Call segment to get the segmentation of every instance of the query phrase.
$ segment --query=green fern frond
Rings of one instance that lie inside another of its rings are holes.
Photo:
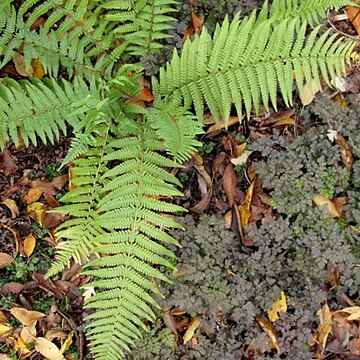
[[[159,138],[163,139],[167,152],[177,161],[182,162],[188,159],[196,150],[196,148],[201,146],[201,143],[195,139],[195,136],[203,133],[202,126],[202,122],[199,122],[191,113],[181,106],[181,98],[179,97],[171,101],[165,102],[158,97],[153,105],[153,107],[148,110],[148,118],[151,125],[157,132]]]
[[[87,285],[98,289],[96,294],[89,299],[87,307],[97,310],[86,319],[90,321],[88,328],[88,337],[93,354],[99,359],[121,359],[123,351],[129,351],[134,341],[142,335],[138,328],[147,329],[142,319],[154,320],[155,316],[152,307],[159,307],[148,292],[160,293],[150,278],[169,281],[155,266],[163,266],[169,269],[174,269],[173,261],[174,256],[164,245],[169,244],[178,245],[175,239],[166,233],[167,229],[181,227],[165,213],[175,213],[184,211],[182,207],[163,201],[159,196],[178,196],[182,194],[172,184],[180,184],[165,168],[170,167],[179,167],[177,163],[161,155],[166,148],[155,131],[145,122],[132,120],[118,119],[118,124],[107,128],[103,125],[103,133],[95,137],[96,142],[87,152],[85,156],[74,161],[71,183],[78,186],[65,195],[61,200],[64,205],[55,211],[73,217],[59,226],[57,236],[60,240],[59,252],[56,263],[51,267],[48,276],[64,269],[72,258],[81,264],[92,255],[97,255],[97,259],[90,260],[84,267],[83,273],[93,277],[93,281]],[[129,136],[113,140],[109,135],[117,126]]]
[[[269,11],[268,0],[266,0],[262,9],[261,19],[269,19],[277,23],[286,19],[290,21],[296,18],[297,22],[297,25],[307,23],[313,27],[320,23],[320,21],[326,17],[326,11],[329,9],[338,9],[349,5],[358,6],[355,2],[347,0],[273,0],[271,4],[271,8]]]
[[[277,90],[279,89],[285,102],[288,106],[292,104],[292,89],[294,78],[301,95],[304,91],[304,79],[309,83],[313,77],[321,90],[320,75],[330,87],[329,77],[339,76],[345,72],[346,63],[350,63],[353,56],[354,42],[344,42],[335,34],[331,35],[330,29],[318,38],[319,27],[315,28],[305,42],[306,24],[302,25],[298,33],[295,32],[296,20],[282,22],[273,27],[270,20],[265,21],[257,26],[253,16],[240,21],[238,14],[230,24],[227,17],[221,27],[217,27],[213,40],[205,29],[191,41],[186,41],[180,57],[175,50],[173,58],[166,68],[160,70],[160,83],[153,77],[153,83],[160,97],[179,94],[183,97],[185,108],[193,103],[199,120],[203,118],[204,104],[208,106],[216,121],[223,117],[227,122],[231,108],[231,103],[234,103],[240,119],[244,103],[247,115],[249,116],[253,105],[257,113],[262,102],[267,110],[270,103],[276,109]]]
[[[113,25],[106,20],[100,13],[100,8],[91,9],[84,7],[88,1],[81,0],[81,3],[69,1],[65,4],[58,4],[54,1],[48,1],[38,6],[31,14],[28,20],[24,21],[23,17],[27,10],[32,5],[33,1],[28,1],[24,3],[18,12],[12,7],[10,15],[0,8],[0,29],[2,33],[0,37],[0,50],[4,57],[1,63],[0,67],[5,66],[13,57],[15,53],[22,49],[28,71],[33,59],[39,59],[47,74],[57,78],[60,66],[67,70],[70,78],[75,74],[90,79],[95,73],[106,74],[109,78],[114,65],[120,58],[127,45],[114,45]],[[45,10],[50,12],[50,8],[53,12],[47,18],[46,24],[37,30],[33,30],[29,27]],[[97,60],[94,64],[91,58],[96,56]]]
[[[122,2],[114,1],[105,2],[102,6],[110,12],[106,16],[107,21],[115,22],[121,25],[113,32],[116,36],[124,38],[129,43],[128,50],[130,54],[138,56],[144,56],[154,54],[164,46],[158,41],[171,37],[165,32],[173,27],[168,22],[175,19],[167,15],[174,12],[173,5],[177,4],[175,0],[127,0]]]
[[[89,89],[85,82],[76,77],[74,85],[64,80],[58,84],[55,80],[48,79],[42,82],[38,81],[31,82],[27,81],[17,82],[11,79],[5,79],[0,82],[0,146],[3,147],[10,139],[18,146],[22,139],[27,147],[31,141],[36,146],[39,137],[44,143],[54,143],[55,139],[59,139],[60,133],[66,133],[66,125],[75,126],[86,112],[96,105],[96,93]]]

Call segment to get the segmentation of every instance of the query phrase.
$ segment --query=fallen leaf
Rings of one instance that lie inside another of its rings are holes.
[[[0,269],[4,268],[13,262],[14,258],[8,254],[6,253],[0,252]]]
[[[56,191],[52,181],[50,182],[43,180],[37,179],[39,180],[32,181],[31,183],[31,187],[39,190],[43,193],[47,195],[51,195],[55,196],[56,195]]]
[[[36,240],[34,236],[31,234],[30,234],[25,238],[23,246],[25,254],[28,257],[30,257],[33,252],[34,249],[36,244]]]
[[[27,344],[31,343],[34,341],[37,334],[36,329],[36,321],[30,325],[23,328],[20,333],[20,336],[24,343]]]
[[[326,347],[326,346],[328,335],[330,334],[332,327],[333,324],[331,312],[328,305],[325,303],[322,307],[317,313],[317,315],[320,319],[320,324],[318,328],[318,339],[321,349],[321,357]]]
[[[18,351],[19,349],[21,352],[21,354],[27,354],[31,351],[26,347],[26,345],[19,335],[16,335],[15,338],[16,338],[16,342],[14,346],[14,350]]]
[[[9,325],[8,325],[0,324],[0,335],[4,335],[9,333],[10,331],[11,333],[12,327]]]
[[[185,344],[193,337],[195,330],[199,327],[201,319],[201,316],[198,315],[193,318],[188,328],[183,337],[183,344]]]
[[[5,354],[0,354],[0,360],[12,360],[12,358]]]
[[[0,311],[0,324],[9,324],[9,322],[7,318],[1,310]]]
[[[353,6],[347,6],[345,9],[348,18],[356,30],[359,35],[360,33],[360,11],[359,7]]]
[[[251,216],[251,204],[255,185],[255,181],[253,181],[247,190],[246,195],[245,201],[239,206],[240,215],[241,219],[241,223],[243,230],[244,234],[248,231],[244,228],[249,224],[249,220]]]
[[[64,342],[61,347],[60,352],[62,354],[67,351],[70,347],[73,341],[74,331],[71,331],[68,336],[66,340]]]
[[[91,298],[91,296],[95,295],[96,294],[95,289],[94,287],[83,287],[84,291],[85,290],[82,295],[84,299],[84,303],[85,302]]]
[[[301,95],[300,96],[302,104],[305,106],[309,104],[314,100],[316,93],[320,90],[314,78],[309,85],[309,83],[307,83],[305,84],[303,90],[303,94]]]
[[[328,211],[330,216],[334,218],[339,218],[342,216],[341,215],[334,204],[331,200],[325,197],[319,195],[315,195],[313,198],[313,200],[316,206],[321,209],[322,208],[326,207]]]
[[[287,309],[287,303],[285,293],[282,291],[281,290],[280,297],[280,298],[275,301],[272,305],[272,309],[267,311],[268,316],[271,322],[274,322],[278,320],[279,318],[279,313],[286,313]]]
[[[16,172],[18,168],[17,164],[16,166],[17,158],[13,156],[9,150],[6,149],[0,152],[0,167],[6,176],[8,176]]]
[[[18,72],[18,74],[25,77],[32,76],[33,72],[33,69],[31,65],[27,68],[25,58],[24,56],[17,52],[16,52],[13,57],[13,61],[17,72]]]
[[[252,153],[253,152],[249,150],[245,150],[240,156],[231,159],[231,163],[235,165],[245,165],[249,157]]]
[[[256,319],[263,330],[265,331],[269,338],[271,342],[271,347],[277,350],[278,354],[280,354],[281,353],[277,338],[277,335],[275,329],[272,324],[268,319],[261,315],[257,315],[259,316],[256,316]]]
[[[354,159],[350,147],[347,142],[343,136],[337,135],[335,139],[338,146],[341,157],[345,167],[348,172],[350,172],[354,163]]]
[[[29,205],[37,201],[41,197],[43,193],[42,190],[35,188],[30,188],[28,192],[24,197],[24,201]]]
[[[63,331],[59,329],[51,329],[45,334],[45,338],[50,341],[54,339],[65,339],[67,338],[67,334]]]
[[[34,219],[36,221],[41,225],[42,225],[42,222],[45,211],[45,205],[39,202],[35,202],[33,203],[27,207],[27,211],[30,217]]]
[[[11,199],[7,199],[2,203],[7,206],[7,207],[11,212],[12,218],[15,219],[19,214],[19,210],[17,205],[15,201]]]
[[[140,94],[139,100],[145,101],[146,102],[150,102],[155,99],[154,98],[154,97],[150,90],[146,87],[143,87],[141,91],[141,96]]]
[[[223,187],[228,200],[229,207],[232,208],[233,204],[234,204],[237,191],[237,177],[234,171],[233,166],[232,164],[228,164],[225,170],[223,177]]]
[[[29,76],[40,79],[45,75],[45,70],[42,64],[39,59],[32,59],[31,62],[31,66],[33,70],[33,73]]]
[[[24,308],[15,307],[10,310],[11,314],[19,321],[24,325],[26,326],[30,326],[31,325],[35,322],[45,317],[46,315],[40,312],[36,311],[30,311]]]
[[[64,215],[59,213],[45,212],[43,216],[41,225],[43,229],[51,229],[56,227],[63,221]]]
[[[239,118],[240,117],[234,116],[230,116],[228,122],[226,123],[221,117],[219,124],[216,124],[212,117],[209,117],[206,121],[207,124],[214,124],[208,128],[206,132],[206,134],[208,134],[233,125],[240,123]]]
[[[295,119],[291,118],[287,118],[279,120],[273,125],[276,126],[291,125],[295,125]]]
[[[52,180],[52,184],[55,189],[58,190],[62,190],[62,189],[68,182],[68,175],[66,174],[63,175],[58,177]]]
[[[348,321],[360,320],[360,306],[355,306],[346,308],[342,309],[337,311],[340,312],[344,312],[348,314],[350,314],[347,318]]]
[[[26,287],[22,284],[17,282],[7,282],[0,291],[1,294],[6,294],[4,295],[13,294],[18,294]]]
[[[60,351],[60,350],[57,346],[45,338],[43,337],[37,337],[36,340],[35,338],[36,342],[35,348],[38,352],[46,358],[50,360],[66,360]]]

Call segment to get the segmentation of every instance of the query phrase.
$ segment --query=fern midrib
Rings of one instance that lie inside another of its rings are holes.
[[[140,126],[140,134],[138,135],[140,138],[140,150],[141,154],[140,163],[140,167],[138,175],[138,184],[136,192],[136,200],[133,218],[132,224],[134,224],[131,231],[131,236],[129,239],[130,243],[132,244],[136,242],[136,233],[139,228],[139,219],[141,222],[141,218],[139,215],[139,211],[141,207],[141,203],[140,200],[142,196],[142,187],[143,183],[142,181],[144,172],[144,168],[143,166],[144,162],[145,144],[143,130],[143,126]],[[112,342],[113,337],[116,337],[115,330],[116,332],[116,327],[114,326],[109,335],[109,341]],[[142,120],[142,124],[144,124],[144,120]],[[116,298],[120,301],[122,299]]]
[[[146,48],[146,55],[151,55],[151,47],[153,36],[154,21],[155,13],[154,8],[155,10],[154,0],[152,0],[152,2],[150,8],[151,8],[150,13],[151,14],[150,21],[150,26],[149,37]]]

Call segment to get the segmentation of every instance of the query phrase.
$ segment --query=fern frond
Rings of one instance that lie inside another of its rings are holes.
[[[121,25],[113,32],[116,36],[124,38],[129,44],[128,50],[132,55],[143,56],[154,54],[164,46],[158,41],[170,37],[166,32],[173,27],[167,23],[171,20],[175,20],[168,15],[174,11],[173,5],[177,2],[174,0],[127,0],[120,2],[112,1],[108,2],[104,2],[103,7],[110,12],[105,16],[108,21],[115,22]]]
[[[18,146],[22,139],[27,147],[31,141],[36,146],[39,137],[44,143],[54,143],[55,139],[59,138],[61,132],[66,133],[66,125],[75,126],[89,109],[96,105],[96,92],[91,91],[84,81],[76,77],[74,84],[64,80],[58,84],[55,80],[47,79],[43,81],[36,81],[32,82],[26,81],[17,82],[11,79],[5,79],[0,82],[0,146],[4,146],[10,139]]]
[[[193,103],[199,120],[203,118],[204,104],[208,106],[216,121],[223,117],[227,122],[230,112],[230,103],[234,103],[240,119],[244,104],[249,117],[253,105],[257,113],[262,102],[267,110],[270,103],[276,110],[276,98],[278,88],[287,106],[292,104],[292,87],[295,74],[296,82],[301,95],[304,91],[304,78],[307,82],[314,76],[317,86],[321,89],[319,76],[323,77],[328,85],[331,86],[329,78],[344,73],[346,65],[354,56],[354,42],[343,42],[336,34],[331,35],[330,30],[326,31],[318,40],[316,36],[320,27],[315,28],[305,42],[306,23],[302,25],[298,33],[295,31],[296,21],[283,21],[274,27],[270,19],[257,25],[253,16],[240,21],[238,14],[230,24],[227,17],[223,24],[216,29],[213,40],[205,29],[191,41],[186,41],[180,57],[175,50],[173,58],[166,68],[160,70],[160,83],[153,77],[153,84],[160,96],[173,96],[179,94],[183,97],[185,107]],[[293,42],[296,35],[298,40]]]
[[[201,146],[201,143],[195,139],[195,136],[203,133],[202,126],[202,122],[199,122],[191,113],[181,106],[181,98],[179,97],[171,101],[165,102],[158,97],[153,105],[153,107],[148,110],[148,118],[151,125],[157,132],[159,138],[163,139],[167,152],[177,161],[182,162],[188,159],[195,151],[197,147]]]
[[[113,25],[108,22],[100,13],[100,8],[91,9],[86,8],[87,0],[79,2],[69,1],[65,4],[58,3],[53,0],[41,4],[32,12],[28,20],[24,21],[23,17],[29,7],[31,7],[34,1],[26,1],[17,13],[13,7],[9,15],[0,7],[0,29],[2,33],[0,37],[0,49],[4,57],[1,63],[0,67],[5,66],[13,57],[15,53],[22,49],[27,69],[29,69],[32,59],[39,59],[47,74],[57,77],[61,66],[66,69],[70,78],[75,74],[90,79],[94,73],[106,74],[109,78],[114,65],[118,60],[126,47],[126,43],[118,46],[114,44],[114,34],[112,30]],[[33,30],[29,27],[45,10],[51,13],[47,18],[45,25],[38,30]],[[96,56],[98,61],[94,64],[91,58]]]
[[[349,5],[358,6],[355,2],[347,0],[273,0],[271,4],[271,8],[269,11],[268,0],[266,0],[264,4],[261,19],[269,19],[276,23],[280,22],[286,19],[290,21],[296,19],[298,25],[306,23],[313,27],[319,24],[321,20],[326,17],[326,11],[329,9],[338,9]]]
[[[172,270],[174,255],[163,245],[170,244],[178,245],[175,239],[166,233],[167,229],[180,227],[167,213],[175,213],[184,211],[182,207],[163,201],[159,196],[178,196],[182,194],[172,184],[180,184],[165,168],[170,167],[179,167],[177,163],[159,154],[165,150],[165,146],[156,133],[145,120],[134,121],[128,118],[118,120],[111,125],[106,121],[95,127],[104,131],[94,136],[95,142],[82,158],[75,160],[71,172],[72,176],[71,183],[75,187],[60,200],[64,205],[55,211],[73,217],[59,226],[57,236],[61,240],[57,261],[50,269],[48,276],[64,269],[72,258],[81,264],[92,255],[97,255],[97,259],[90,260],[84,267],[83,273],[93,277],[93,281],[88,285],[97,289],[96,294],[90,298],[86,307],[97,310],[89,316],[88,337],[93,354],[99,359],[121,359],[124,351],[129,351],[133,341],[141,336],[140,328],[147,330],[143,319],[154,320],[155,316],[152,308],[158,306],[148,291],[159,294],[159,291],[151,279],[170,281],[156,266],[163,266]],[[117,129],[128,135],[114,140],[108,135]],[[90,122],[83,120],[81,128]]]

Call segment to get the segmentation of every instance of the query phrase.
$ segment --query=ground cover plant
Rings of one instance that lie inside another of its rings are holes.
[[[33,188],[24,197],[29,215],[40,224],[40,231],[24,231],[25,239],[22,247],[3,248],[1,261],[10,280],[24,280],[29,272],[44,269],[27,267],[23,276],[17,277],[20,262],[13,259],[19,251],[34,261],[35,232],[40,238],[41,229],[57,229],[46,238],[57,250],[57,256],[46,275],[37,276],[35,282],[50,291],[62,286],[78,301],[80,292],[69,285],[69,279],[82,268],[76,284],[85,290],[85,320],[86,336],[92,356],[97,359],[120,359],[125,357],[157,319],[160,307],[185,307],[169,287],[164,288],[168,303],[160,299],[163,282],[169,282],[169,272],[177,272],[182,260],[176,256],[183,235],[168,230],[188,227],[180,218],[185,209],[175,198],[183,195],[179,179],[174,175],[201,145],[198,135],[202,134],[206,115],[219,127],[260,115],[282,106],[293,106],[294,84],[302,100],[340,77],[356,58],[355,42],[319,25],[329,9],[338,9],[351,3],[347,1],[266,1],[259,10],[247,11],[247,16],[233,12],[239,4],[188,2],[194,28],[184,29],[184,44],[179,44],[179,33],[173,37],[177,8],[182,5],[174,0],[103,1],[99,0],[61,1],[7,0],[0,5],[0,38],[2,79],[0,85],[0,141],[4,173],[8,176],[15,172],[14,152],[38,146],[50,146],[71,133],[71,144],[65,140],[58,162],[40,167],[48,181],[36,180],[37,174],[26,172],[24,185]],[[263,179],[265,188],[272,192],[272,208],[291,220],[295,231],[303,231],[305,240],[314,237],[314,231],[323,232],[324,251],[339,246],[327,232],[348,238],[349,243],[341,243],[345,256],[329,264],[344,274],[345,294],[357,280],[350,265],[356,263],[349,249],[355,248],[357,239],[335,223],[322,226],[323,218],[310,221],[302,211],[304,207],[312,208],[315,194],[317,202],[335,197],[338,183],[343,180],[341,170],[331,167],[335,155],[324,163],[320,156],[318,164],[311,161],[319,154],[319,133],[312,136],[311,130],[303,139],[315,147],[305,146],[299,156],[295,154],[298,164],[296,176],[278,174],[284,155],[275,151],[278,145],[289,153],[296,142],[267,145],[259,142],[253,151],[274,161],[258,166],[259,175],[271,173],[271,179]],[[25,313],[15,306],[9,312],[24,325],[26,335],[12,334],[12,326],[3,321],[5,338],[16,343],[15,349],[23,356],[37,352],[48,358],[63,358],[71,340],[64,341],[60,350],[46,338],[37,336],[36,324],[44,315]],[[261,290],[239,300],[244,307],[235,311],[231,305],[224,305],[224,317],[241,325],[230,337],[223,335],[232,344],[231,356],[239,356],[237,342],[250,346],[250,342],[235,333],[256,319],[257,312],[270,306]],[[241,284],[236,291],[211,275],[212,260],[200,271],[208,271],[209,282],[215,282],[201,303],[187,310],[197,323],[199,314],[216,311],[208,301],[231,293],[237,299]],[[240,252],[216,261],[247,261],[260,255],[272,264],[271,254],[265,249],[249,253],[245,260]],[[310,197],[297,203],[297,196],[275,180],[286,176]],[[245,246],[259,247],[263,229],[258,229],[259,234],[250,235],[237,226]],[[227,270],[244,276],[238,281],[246,287],[247,275],[267,270],[255,268],[256,260],[252,266]],[[296,267],[300,249],[308,243],[280,250],[289,253],[287,268]],[[4,209],[15,219],[19,210],[10,199],[3,199]],[[169,43],[175,47],[169,62],[161,67],[156,66],[156,57],[169,58]],[[233,229],[239,212],[226,186],[225,191],[233,211]],[[199,9],[214,15],[209,21],[209,29],[200,26],[202,13]],[[289,287],[289,298],[297,293],[286,274],[280,287]],[[353,208],[347,215],[352,227],[357,228],[357,210]],[[352,179],[349,194],[356,203],[357,182]],[[19,234],[7,225],[3,228],[19,243]],[[70,305],[60,290],[55,297],[64,301],[61,312]],[[160,326],[158,330],[165,338],[164,343],[171,343],[172,337]],[[274,221],[272,231],[285,226],[281,217]],[[65,191],[66,177],[62,171],[68,166],[69,191]],[[208,328],[208,339],[218,325],[214,321]],[[274,348],[259,350],[254,344],[251,352],[271,352]],[[323,279],[323,263],[319,263],[318,277]],[[224,21],[214,26],[211,21],[222,17]],[[230,16],[219,15],[226,6]],[[46,207],[37,201],[45,195]],[[307,177],[317,177],[318,182],[309,182]],[[276,242],[276,233],[267,237]],[[55,278],[58,285],[54,286],[49,277]],[[318,195],[315,190],[320,186],[324,189]],[[283,341],[292,342],[293,334]],[[303,343],[310,342],[308,333]],[[79,335],[76,342],[85,342]],[[14,285],[7,291],[14,293]],[[149,79],[144,74],[155,74]],[[199,206],[192,211],[200,213]]]

